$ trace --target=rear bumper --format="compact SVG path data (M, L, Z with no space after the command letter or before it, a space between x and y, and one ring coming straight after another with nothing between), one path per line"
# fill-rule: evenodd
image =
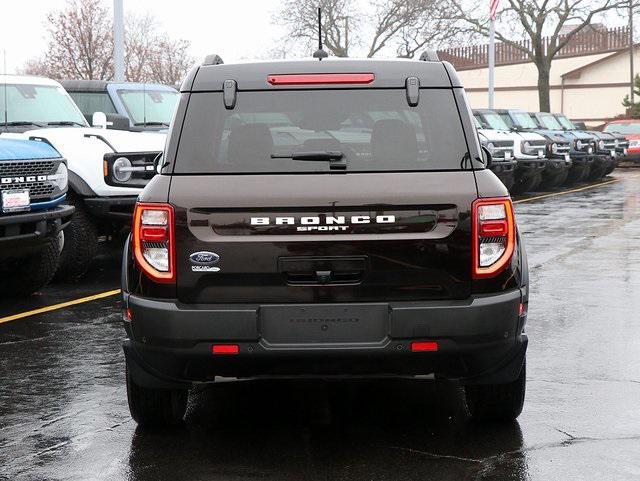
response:
M85 205L90 213L94 216L100 218L107 218L113 220L125 222L130 222L132 218L137 196L121 196L119 197L92 197L84 198Z
M52 209L0 216L0 258L15 257L38 248L60 232L70 221L75 208L68 205L60 205Z
M377 307L384 306L386 319L379 339L368 338L366 342L355 342L351 331L350 342L308 343L302 338L292 341L273 343L264 337L271 330L264 318L278 316L280 308L284 324L295 321L287 317L291 306L225 305L183 305L176 302L149 300L124 293L124 305L132 314L132 321L124 320L129 338L123 344L130 372L137 384L152 387L173 387L214 380L216 376L240 378L263 377L403 376L434 375L439 378L458 379L466 383L508 383L519 375L527 345L527 337L523 332L525 317L518 314L522 293L517 289L502 294L474 296L466 300L438 301L407 303L376 303ZM311 311L315 321L308 327L310 334L315 329L355 329L335 324L335 313L337 308L348 318L362 312L363 304L316 304L303 306ZM438 341L438 352L411 352L411 341ZM238 355L212 355L212 344L235 344L239 346ZM371 333L365 323L369 320L363 317L355 327Z

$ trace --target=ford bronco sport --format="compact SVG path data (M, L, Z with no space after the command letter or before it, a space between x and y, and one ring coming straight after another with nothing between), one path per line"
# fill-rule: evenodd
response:
M189 386L222 378L424 376L462 382L470 415L475 419L512 420L520 414L525 396L525 324L528 302L528 271L525 253L507 189L487 167L491 155L480 146L465 93L454 69L447 62L396 60L302 60L224 65L218 56L211 56L186 76L160 171L141 192L125 252L122 278L127 390L131 415L142 427L181 423L186 407Z

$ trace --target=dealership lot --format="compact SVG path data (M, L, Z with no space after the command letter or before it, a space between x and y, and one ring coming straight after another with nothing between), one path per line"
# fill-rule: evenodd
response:
M331 383L294 381L226 383L195 391L190 399L186 427L169 433L140 433L129 416L124 385L124 359L120 346L124 333L115 295L0 324L0 480L169 479L513 479L633 479L640 476L640 409L639 341L640 279L640 176L637 171L615 171L613 182L560 195L532 197L516 205L517 220L525 235L531 271L532 295L528 325L530 339L528 392L524 411L517 423L496 427L468 423L458 387L406 380ZM56 284L45 289L43 295L21 301L3 301L0 311L9 316L118 288L119 257L115 250L100 257L88 279L77 285Z

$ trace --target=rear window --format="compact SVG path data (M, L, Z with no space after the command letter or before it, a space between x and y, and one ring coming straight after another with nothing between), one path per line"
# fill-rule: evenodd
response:
M421 89L419 106L411 108L407 103L405 90L309 90L238 92L237 104L233 110L225 110L221 92L200 92L191 94L177 154L175 173L275 173L326 172L330 170L328 161L305 161L271 157L303 152L342 152L349 172L391 171L460 170L468 151L453 93L445 89Z

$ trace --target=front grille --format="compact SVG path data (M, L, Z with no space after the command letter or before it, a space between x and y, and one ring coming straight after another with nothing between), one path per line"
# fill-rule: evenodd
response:
M6 185L0 185L0 191L20 190L24 189L28 189L29 191L30 198L40 200L44 198L50 198L54 191L54 187L51 183L47 181L48 182L41 182L25 183Z
M51 199L56 192L56 188L52 182L47 180L28 182L16 182L14 178L23 178L31 176L47 175L54 174L60 161L56 160L30 160L28 161L4 161L0 162L0 178L4 180L0 184L0 191L4 191L28 189L30 197L32 201L45 201ZM11 179L6 183L4 179Z
M537 140L535 141L528 141L532 148L535 148L546 147L546 141L542 140L542 141Z
M29 161L12 161L0 162L0 177L19 176L51 174L55 168L58 161L49 160L33 160Z
M566 154L570 152L570 145L567 143L558 143L557 146L557 152L561 154Z

